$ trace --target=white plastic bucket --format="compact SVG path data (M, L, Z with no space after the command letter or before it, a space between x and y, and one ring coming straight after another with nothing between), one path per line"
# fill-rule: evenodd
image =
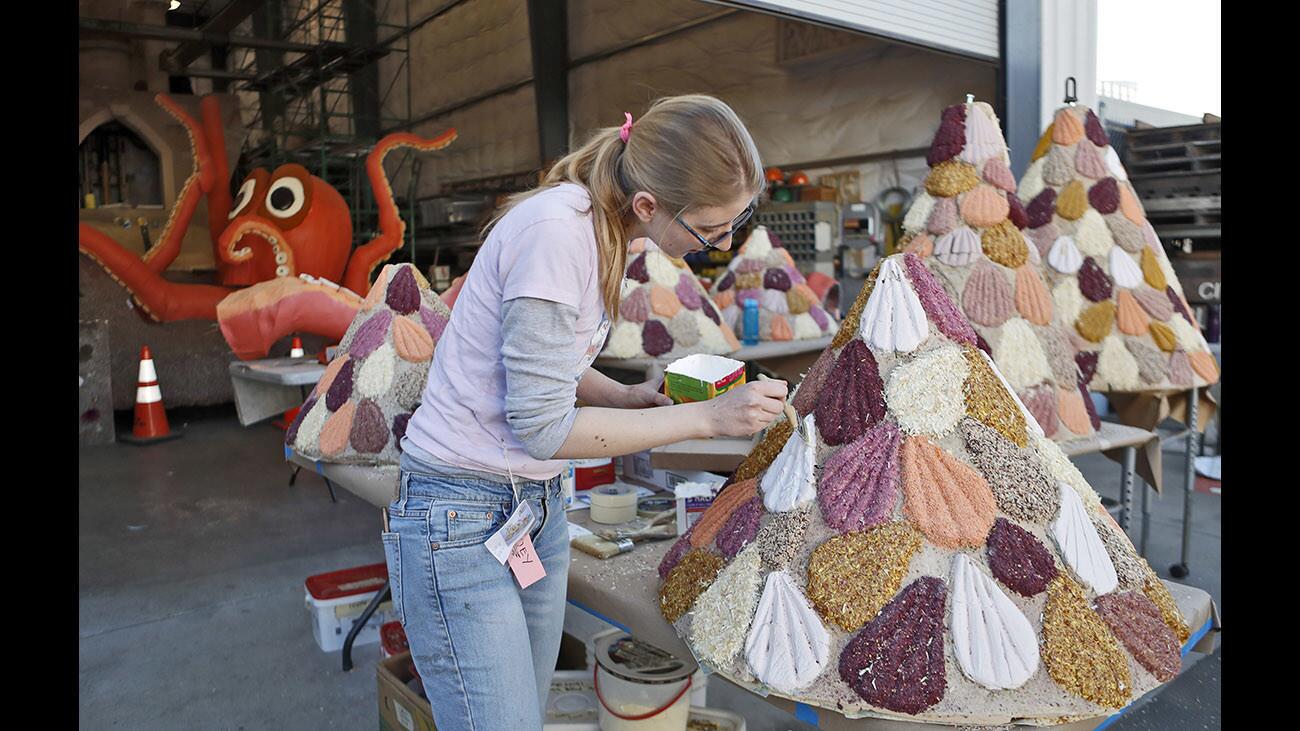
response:
M685 731L690 711L692 676L697 668L694 662L680 660L657 648L634 639L625 633L603 637L597 647L593 681L597 695L599 724L602 731Z

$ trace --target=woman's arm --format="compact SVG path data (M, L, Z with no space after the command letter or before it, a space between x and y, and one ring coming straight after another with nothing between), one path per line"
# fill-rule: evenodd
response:
M745 384L709 401L635 410L595 407L579 408L568 435L552 458L558 459L577 459L624 455L686 439L719 436L748 436L761 430L782 414L788 389L785 381L771 380Z
M631 385L622 384L589 366L577 388L577 397L581 402L592 406L625 409L672 405L672 399L656 390L656 384L646 383Z

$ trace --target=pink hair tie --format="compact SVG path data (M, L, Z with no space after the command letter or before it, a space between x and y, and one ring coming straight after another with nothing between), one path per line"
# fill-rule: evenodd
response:
M633 118L631 114L625 111L625 122L622 126L619 133L620 139L625 145L628 141L633 123Z

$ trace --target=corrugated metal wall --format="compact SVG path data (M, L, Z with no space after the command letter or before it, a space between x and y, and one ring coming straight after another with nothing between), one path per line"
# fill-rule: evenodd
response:
M995 87L994 66L819 27L806 32L825 34L802 41L808 46L833 49L792 59L790 23L763 13L740 11L716 21L573 68L570 73L570 138L576 145L595 127L620 124L625 110L639 116L655 97L691 92L711 93L730 103L749 126L766 163L789 164L928 146L942 108L971 94L991 100ZM413 33L413 117L420 118L435 110L532 75L526 4L523 0L469 0ZM417 125L415 132L431 136L452 125L460 130L460 139L449 149L428 159L421 173L420 197L436 194L443 183L520 172L540 165L532 84L513 92L483 101ZM619 0L568 0L569 58L580 59L695 20L728 11L726 7L694 0L630 3ZM403 92L395 89L391 103L404 103ZM380 84L392 76L390 67Z

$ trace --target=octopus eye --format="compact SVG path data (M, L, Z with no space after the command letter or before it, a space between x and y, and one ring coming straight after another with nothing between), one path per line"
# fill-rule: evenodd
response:
M272 184L266 198L266 208L273 215L279 218L290 218L299 212L305 204L306 199L302 182L294 177L284 177Z
M252 200L256 185L256 181L250 177L242 183L239 190L236 203L228 215L228 219L232 220L238 215L243 212Z

